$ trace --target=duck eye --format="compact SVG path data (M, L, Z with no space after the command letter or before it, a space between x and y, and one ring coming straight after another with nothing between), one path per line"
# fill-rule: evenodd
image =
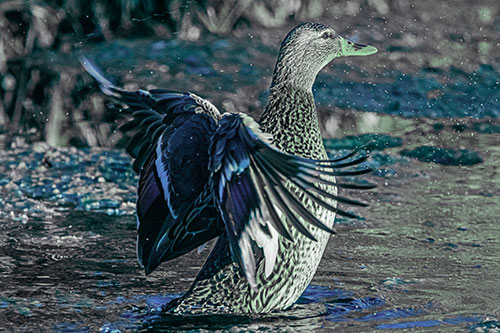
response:
M335 37L335 33L330 31L325 31L321 36L321 38L326 39L333 39Z
M324 32L321 37L324 39L328 39L332 37L332 34L331 33L327 31L328 32Z

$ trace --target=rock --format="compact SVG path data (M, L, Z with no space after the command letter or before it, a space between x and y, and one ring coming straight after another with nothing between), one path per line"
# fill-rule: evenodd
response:
M410 150L406 149L400 152L401 155L408 157L415 158L423 162L431 162L444 165L472 165L484 162L483 160L477 152L471 150L463 149L456 150L448 148L429 146L423 146Z
M488 121L478 122L472 124L471 129L474 131L485 134L491 134L500 133L500 124L496 124L491 121L492 120L486 120Z
M398 147L402 146L402 138L387 135L379 134L363 134L358 136L345 136L344 138L336 139L325 139L324 142L326 149L332 149L336 150L345 149L357 149L365 146L364 149L372 151L373 150L382 150L386 148L394 147Z
M37 153L43 153L47 152L50 148L48 144L45 142L41 142L41 141L39 142L35 142L33 145L33 151Z

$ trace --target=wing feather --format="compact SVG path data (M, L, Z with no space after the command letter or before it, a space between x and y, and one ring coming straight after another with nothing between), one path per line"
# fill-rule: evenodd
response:
M339 170L358 165L366 160L368 156L358 156L354 153L333 160L312 160L280 152L269 143L269 136L262 134L253 120L246 115L226 114L220 121L210 147L210 164L212 190L223 220L233 256L240 267L251 287L257 288L256 274L259 262L259 253L263 253L264 258L263 269L265 277L269 277L273 270L278 249L277 243L279 235L293 242L289 228L294 228L299 232L312 240L317 240L305 223L330 233L335 232L318 218L317 214L304 205L304 197L323 208L350 217L358 216L335 207L336 202L365 206L362 202L340 196L325 190L323 185L336 186L334 176L366 174L372 170L366 168ZM342 183L343 188L372 188L372 185L361 185Z
M220 114L212 104L191 93L182 93L160 89L148 91L126 91L113 85L92 62L82 56L81 62L85 69L94 77L105 94L128 106L132 120L119 128L125 132L130 132L131 136L126 148L128 153L135 158L133 165L134 170L139 173L139 180L137 206L138 228L137 250L139 262L143 265L147 274L154 270L161 262L169 260L185 253L220 235L224 230L220 222L220 215L215 207L212 192L207 189L210 174L208 168L208 148Z

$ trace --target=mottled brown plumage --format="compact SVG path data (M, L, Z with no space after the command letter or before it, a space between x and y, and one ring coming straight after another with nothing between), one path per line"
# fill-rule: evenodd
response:
M220 236L212 252L189 291L182 297L165 306L165 310L172 313L261 313L289 308L295 302L310 282L316 271L328 241L329 234L305 223L309 231L313 234L317 241L310 240L294 228L289 229L294 241L292 242L280 237L277 259L271 276L266 278L262 260L256 273L257 289L251 288L232 256L227 238L224 234ZM317 23L305 23L292 30L283 41L275 68L269 96L266 108L259 121L262 131L271 134L274 146L284 152L313 159L325 159L327 155L322 140L312 90L312 86L318 72L333 59L340 56L359 55L368 55L376 52L375 48L352 43L337 35L333 29L325 25ZM326 226L330 227L334 224L335 213L317 205L299 194L304 206L311 210ZM325 186L328 193L337 194L337 189L333 186ZM333 207L337 203L330 200Z

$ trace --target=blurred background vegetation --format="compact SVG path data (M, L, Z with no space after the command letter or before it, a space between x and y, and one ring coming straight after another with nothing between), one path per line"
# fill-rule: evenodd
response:
M477 69L480 64L489 64L497 70L498 51L499 11L498 1L483 0L472 3L464 0L449 2L423 1L416 3L406 0L352 0L348 1L308 0L205 0L199 1L177 0L72 0L30 1L0 1L0 133L4 141L10 141L17 133L32 141L45 141L52 145L99 146L114 146L115 140L108 140L115 130L119 115L105 111L102 97L77 63L76 54L82 51L93 58L95 51L100 62L113 67L117 75L130 74L120 83L125 85L146 70L161 73L139 80L150 84L146 88L160 86L177 90L189 89L211 99L229 111L259 112L263 106L262 92L268 84L279 43L288 29L301 22L314 20L330 24L364 42L373 42L383 51L390 52L383 61L368 62L371 67L361 72L361 79L353 74L352 79L385 81L383 77L371 75L369 71L397 70L408 71L424 67L439 70L453 66L470 73ZM214 49L227 45L227 40L239 40L240 48L225 49L247 55L238 59L242 62L262 61L262 72L235 70L226 87L231 87L254 75L256 80L246 84L251 87L244 91L232 90L224 95L219 91L222 84L212 84L229 64L225 56L209 59L219 54ZM179 70L162 57L151 57L155 50L178 55L172 61L183 62L186 66ZM139 45L144 48L147 43L149 55L131 53ZM441 93L435 90L428 99L439 98ZM247 49L264 44L258 53ZM171 49L182 49L186 54L180 55ZM197 56L197 49L210 50ZM212 61L219 64L202 65ZM259 40L252 44L254 36Z

